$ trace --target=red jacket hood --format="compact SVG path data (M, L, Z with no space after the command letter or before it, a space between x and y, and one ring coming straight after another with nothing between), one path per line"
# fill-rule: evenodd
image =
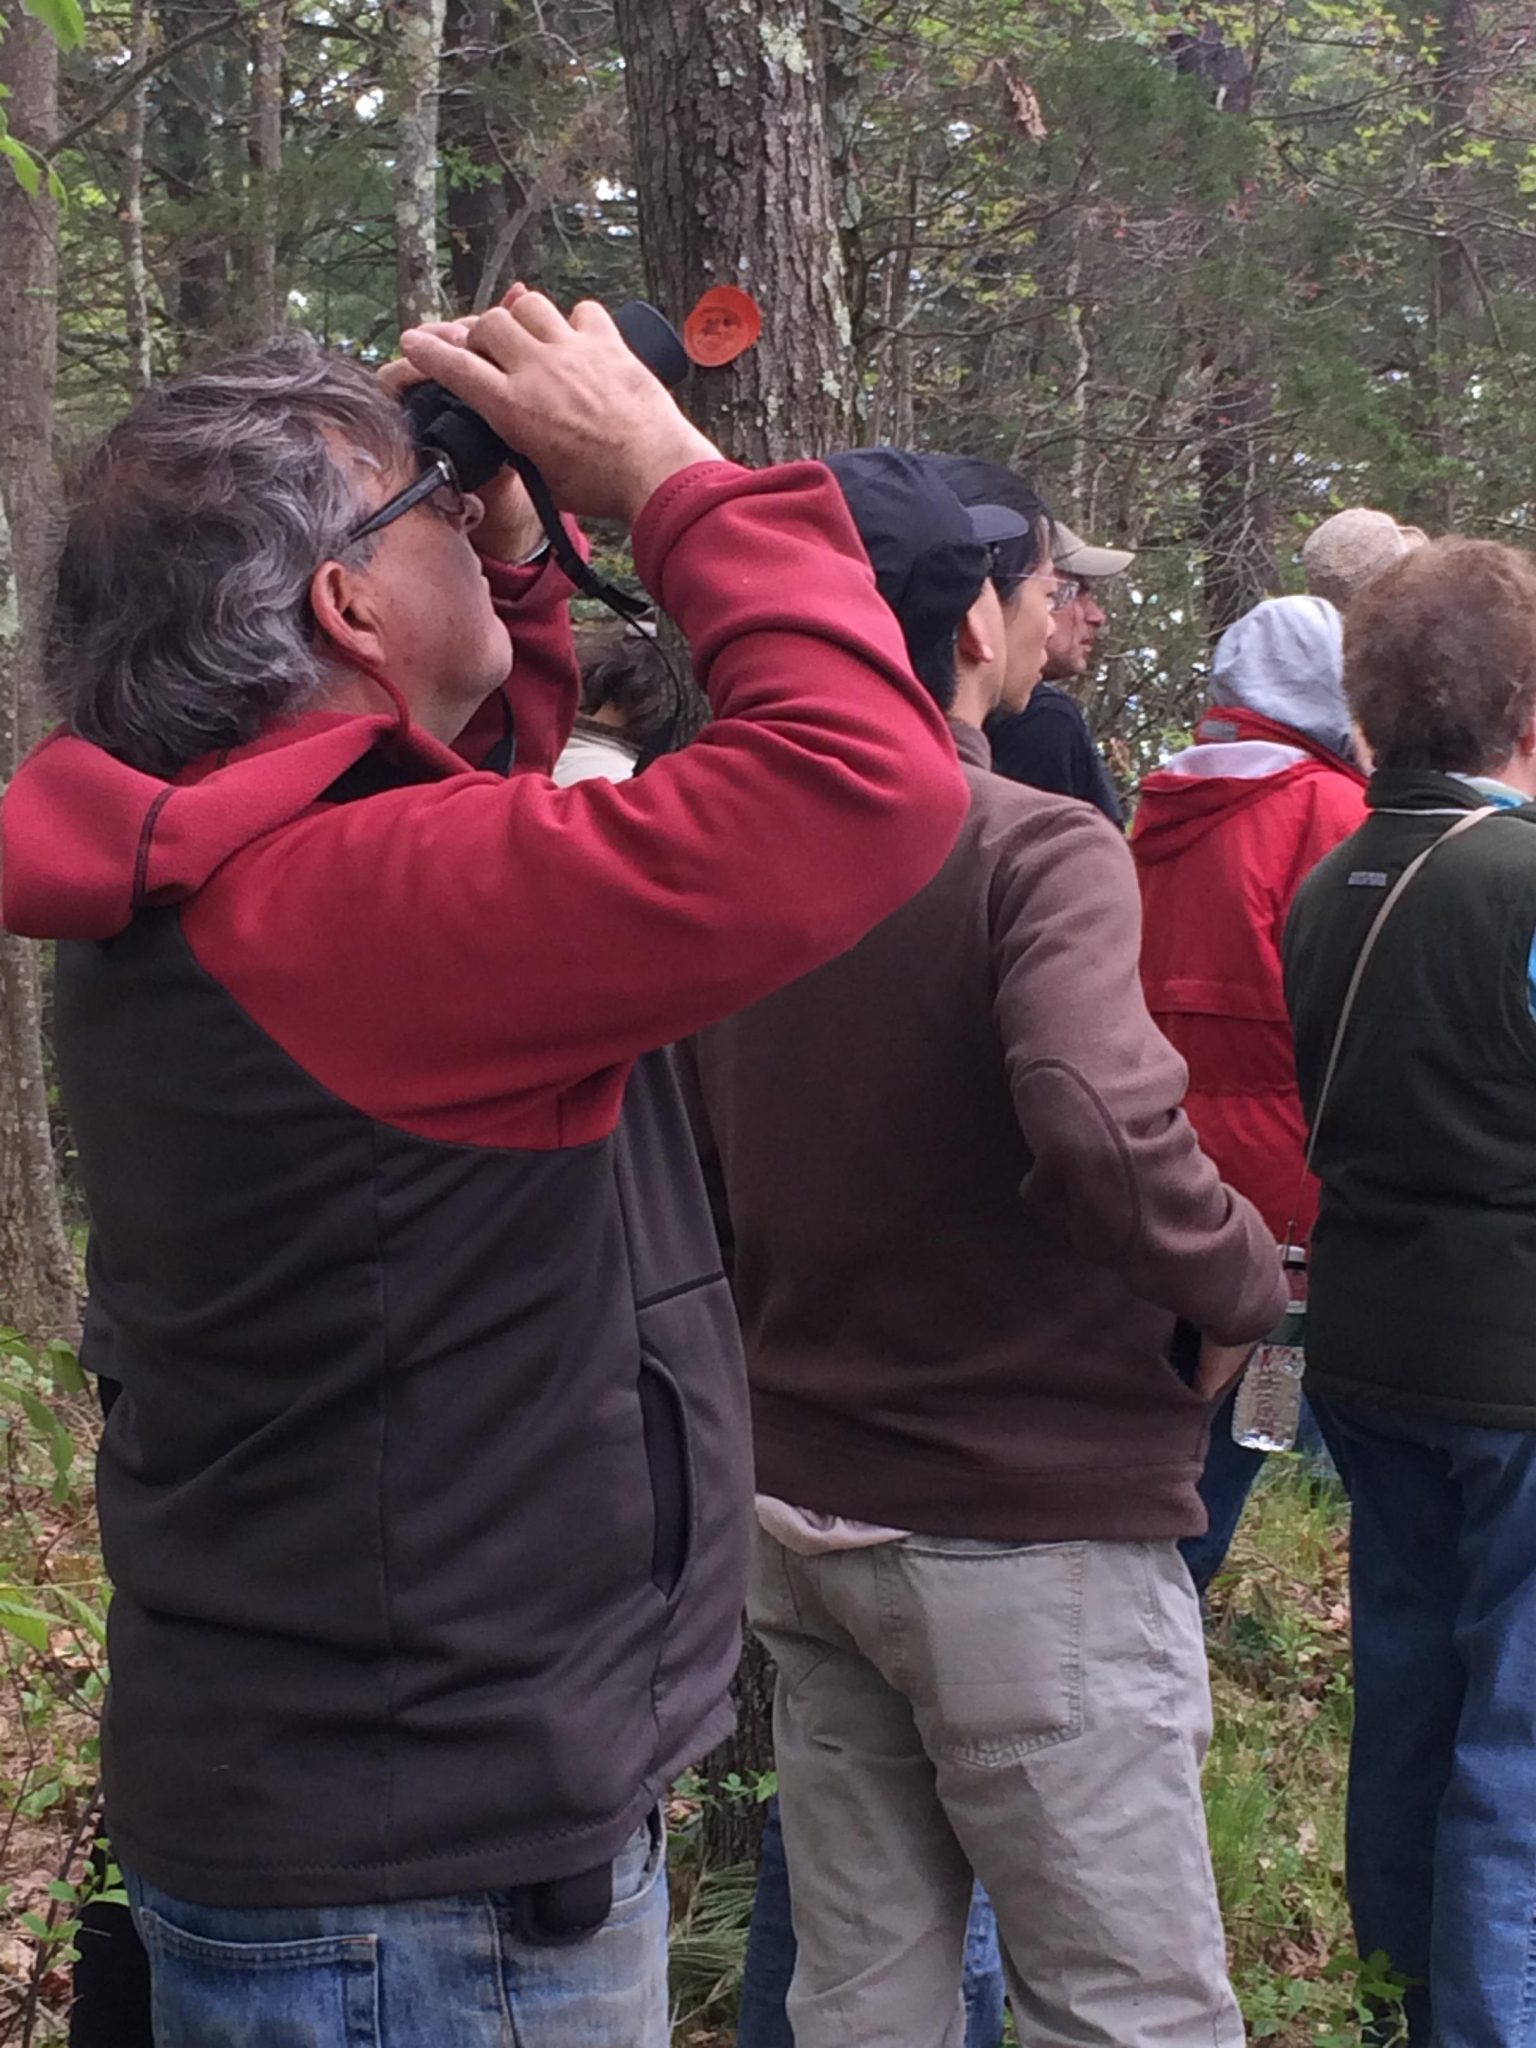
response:
M242 747L210 755L169 780L131 768L99 748L59 730L44 740L22 764L0 808L0 925L29 937L101 939L125 929L138 905L180 902L194 895L224 861L252 841L308 809L337 778L384 739L410 757L415 772L428 779L464 772L502 736L509 698L517 714L517 766L547 772L567 737L577 703L567 604L573 587L551 557L530 566L482 562L498 612L516 627L517 663L505 688L490 693L451 751L411 723L404 705L378 716L315 709ZM572 541L585 556L586 538L568 521Z
M193 895L227 858L263 834L309 808L336 779L387 735L395 735L429 776L465 771L464 761L415 728L402 735L395 717L317 712L168 781L132 768L90 743L59 730L44 740L23 763L0 806L0 923L13 932L33 938L104 939L126 928L138 906L180 902Z
M1238 811L1284 788L1321 775L1339 775L1364 789L1366 778L1352 765L1311 737L1241 707L1222 707L1207 711L1197 726L1192 747L1168 767L1153 772L1142 780L1132 832L1137 861L1146 865L1178 856ZM1200 772L1199 767L1178 765L1205 751L1214 763L1217 747L1233 759L1234 772ZM1277 761L1275 748L1291 749L1305 758ZM1267 742L1267 746L1252 745L1252 763L1241 760L1250 743Z

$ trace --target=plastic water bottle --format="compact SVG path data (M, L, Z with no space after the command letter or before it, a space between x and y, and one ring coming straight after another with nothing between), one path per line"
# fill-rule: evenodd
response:
M1307 1256L1305 1247L1286 1245L1281 1252L1289 1286L1289 1301L1284 1317L1257 1347L1244 1370L1233 1409L1232 1436L1241 1446L1264 1452L1282 1452L1295 1450L1301 1408L1307 1285Z

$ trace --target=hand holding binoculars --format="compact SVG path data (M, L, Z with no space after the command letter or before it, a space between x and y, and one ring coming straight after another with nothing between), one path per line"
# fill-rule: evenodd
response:
M630 620L650 611L646 601L622 590L592 570L573 545L546 480L535 461L513 446L466 402L433 380L408 388L402 400L416 445L425 453L446 458L464 491L479 490L507 465L521 476L554 556L574 585ZM644 301L632 301L620 307L613 320L628 348L668 390L675 388L687 373L690 363L677 332L663 315Z

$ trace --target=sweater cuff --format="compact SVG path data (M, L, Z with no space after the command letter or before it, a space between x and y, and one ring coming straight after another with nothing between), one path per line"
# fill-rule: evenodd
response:
M480 556L480 563L496 606L522 609L533 603L541 607L551 607L575 595L575 588L547 546L535 559L521 563L507 563L489 556ZM590 548L584 535L574 521L568 518L563 522L572 541L585 560Z

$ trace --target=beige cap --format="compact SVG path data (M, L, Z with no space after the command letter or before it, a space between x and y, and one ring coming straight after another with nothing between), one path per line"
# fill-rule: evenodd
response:
M1308 537L1301 548L1301 563L1309 592L1343 609L1375 577L1428 539L1422 529L1400 525L1390 514L1363 507L1350 507L1323 521Z
M1057 519L1054 523L1053 561L1056 568L1068 575L1090 579L1100 579L1114 576L1124 572L1135 558L1135 551L1098 547L1085 542Z

